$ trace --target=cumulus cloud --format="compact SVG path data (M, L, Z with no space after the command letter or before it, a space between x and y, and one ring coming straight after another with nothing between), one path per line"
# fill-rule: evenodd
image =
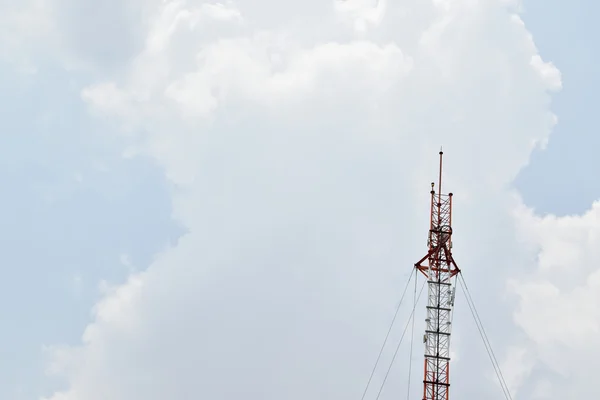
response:
M600 343L597 337L600 330L599 298L600 272L595 264L598 255L600 203L595 202L589 211L582 215L558 217L552 215L538 216L530 209L521 206L516 212L519 222L519 231L523 240L530 248L531 257L536 259L537 268L521 279L511 281L511 288L520 299L515 314L515 321L525 332L528 344L542 368L548 370L548 374L557 378L544 383L540 390L540 398L574 398L590 394L584 383L592 379L592 372L581 364L582 360L597 356Z
M1 32L0 39L1 61L7 61L17 68L21 73L33 74L37 71L33 55L43 56L45 47L38 44L42 37L46 46L53 47L56 43L57 38L55 36L56 31L51 9L46 2L39 0L6 4L0 4L2 11L0 18Z
M348 0L348 4L306 1L287 6L267 0L220 4L201 1L135 2L121 2L145 18L128 20L126 30L142 35L131 56L118 60L118 72L103 75L81 91L92 112L128 133L129 155L144 154L159 163L173 184L174 217L188 229L176 245L163 251L144 271L132 274L127 282L107 288L78 346L60 346L51 352L51 371L66 380L65 389L47 396L47 400L247 398L258 399L352 398L360 395L395 301L413 264L425 250L428 184L435 175L436 150L442 143L448 155L446 184L456 193L456 256L475 286L482 307L493 311L497 353L507 355L507 365L519 363L524 352L508 345L521 339L511 319L511 302L502 301L506 279L534 266L529 254L537 247L514 240L513 211L519 204L510 191L511 182L526 163L533 148L545 142L556 120L549 110L550 92L560 88L560 72L542 59L513 5L500 1L408 1L391 3ZM483 350L467 346L476 336L459 304L456 350L454 393L466 396L493 396L501 393L489 383ZM544 375L525 385L535 366L523 365L509 374L514 389L544 391ZM403 393L405 365L398 365L388 391ZM516 322L531 336L532 328L518 318ZM552 297L556 293L543 287L537 293ZM484 383L473 386L473 373ZM536 307L523 304L523 314Z
M351 24L357 32L364 32L372 26L376 26L380 24L385 14L387 2L387 0L335 0L335 9L343 21Z

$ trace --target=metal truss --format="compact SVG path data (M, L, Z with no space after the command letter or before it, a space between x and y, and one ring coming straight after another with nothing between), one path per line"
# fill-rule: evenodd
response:
M460 271L452 256L452 193L446 194L441 194L442 162L442 154L440 150L440 173L437 194L432 183L430 225L428 242L429 252L414 266L427 278L428 290L426 329L423 338L425 347L423 400L448 400L450 384L450 342L452 327L452 317L455 295L455 277Z

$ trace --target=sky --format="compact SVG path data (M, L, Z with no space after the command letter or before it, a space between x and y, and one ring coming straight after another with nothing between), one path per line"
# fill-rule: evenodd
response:
M598 47L592 39L597 28L593 16L600 10L600 6L595 2L579 0L569 2L530 0L524 3L523 18L532 34L541 53L553 61L563 74L563 87L560 93L554 95L552 108L557 115L560 122L553 130L552 137L545 150L533 152L529 166L523 169L517 179L516 184L526 202L542 214L549 213L560 215L578 214L584 212L593 201L597 199L600 188L598 180L587 176L585 171L597 170L600 162L596 156L596 150L600 144L597 137L598 123L594 115L594 98L596 89L600 86L600 81L594 67L598 59Z
M558 399L592 397L592 369L581 359L600 356L599 271L595 264L600 240L600 186L594 172L599 165L593 97L597 89L594 2L525 0L341 0L288 3L266 0L218 2L202 0L25 0L17 3L0 0L0 137L2 249L4 257L0 295L0 398L15 400L84 400L235 399L359 399L413 263L426 252L429 183L435 179L439 146L445 150L445 187L455 192L454 253L474 298L515 399ZM453 336L452 397L503 399L464 299L458 296ZM408 347L405 343L381 399L407 394ZM418 308L410 396L419 397L422 354ZM400 321L407 319L411 305L405 305ZM378 387L385 370L373 378Z

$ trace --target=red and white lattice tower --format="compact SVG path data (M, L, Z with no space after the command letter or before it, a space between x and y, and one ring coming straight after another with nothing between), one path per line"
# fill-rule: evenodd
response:
M452 325L452 317L455 295L455 287L456 279L453 279L460 271L453 258L451 250L452 246L452 193L442 194L442 162L443 152L440 151L439 179L437 193L433 182L431 193L431 212L427 254L414 265L427 278L428 288L427 314L425 334L423 338L425 345L424 378L423 400L448 400L450 383L449 367L450 361L450 341Z

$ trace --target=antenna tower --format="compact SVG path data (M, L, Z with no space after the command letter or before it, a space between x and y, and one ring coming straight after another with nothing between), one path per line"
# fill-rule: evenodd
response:
M449 400L450 377L449 373L450 357L450 343L456 279L452 280L460 271L452 256L452 193L442 194L442 171L443 151L439 151L439 178L436 192L435 184L431 183L431 203L430 224L428 240L428 253L414 265L427 279L428 289L426 328L423 339L425 344L424 378L423 400Z

